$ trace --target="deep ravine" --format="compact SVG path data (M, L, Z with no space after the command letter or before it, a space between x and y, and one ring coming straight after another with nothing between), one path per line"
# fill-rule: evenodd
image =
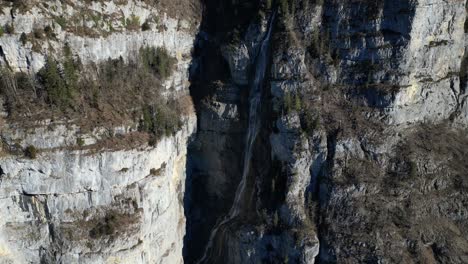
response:
M247 186L254 184L255 180L249 180L249 176L251 177L250 169L253 147L257 137L261 125L260 114L262 103L261 101L265 75L269 58L271 35L273 30L275 19L275 11L269 19L267 30L265 36L258 49L258 53L255 59L254 76L250 89L249 102L249 116L245 148L244 153L242 177L236 191L234 201L228 215L219 223L213 229L203 254L198 263L212 263L210 256L215 238L223 232L222 230L226 225L230 225L245 210L249 210L245 202L249 200L247 196L252 196L253 192L254 186Z

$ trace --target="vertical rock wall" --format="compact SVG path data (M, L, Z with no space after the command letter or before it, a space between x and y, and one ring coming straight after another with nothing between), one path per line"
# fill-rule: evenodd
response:
M183 263L182 252L185 224L183 200L185 187L187 144L196 127L195 111L189 107L187 113L182 113L183 127L173 135L164 136L155 146L148 145L147 135L140 133L135 122L102 126L96 123L81 127L83 120L62 118L30 121L10 120L3 110L0 122L1 149L0 155L0 263ZM177 59L175 73L164 82L166 96L177 98L188 97L188 70L191 59L190 55L199 21L199 3L192 1L176 1L167 6L165 1L150 5L140 1L105 1L88 4L77 1L36 1L25 10L2 3L0 25L13 25L14 31L0 37L0 65L16 72L34 73L44 66L46 57L61 58L64 45L68 44L74 57L79 59L85 68L106 60L121 57L124 61L136 57L140 48L146 46L163 47ZM25 156L21 150L33 145L38 152L33 158ZM134 16L138 16L138 24L131 28L128 23ZM39 35L44 27L50 27L50 35ZM144 31L142 24L146 21L152 21ZM179 3L190 7L181 11L174 8L182 8ZM21 39L24 34L29 37L25 44Z

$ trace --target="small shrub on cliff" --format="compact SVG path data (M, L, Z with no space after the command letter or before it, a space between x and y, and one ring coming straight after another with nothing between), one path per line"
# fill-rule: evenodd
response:
M27 43L28 39L27 35L23 32L20 37L20 42L24 45Z
M157 135L163 135L168 136L173 134L179 130L182 126L182 122L180 118L180 114L177 112L176 103L175 101L171 101L167 103L159 105L157 108L156 117L155 115L156 126L155 131Z
M24 155L29 158L31 159L35 159L37 157L38 151L34 146L31 145L27 147L26 148L24 151Z
M33 32L34 38L38 39L42 39L44 37L44 33L45 34L43 29L39 28L34 28Z
M300 111L302 107L302 100L299 94L297 92L295 95L294 103L294 107L296 111Z
M157 176L158 174L158 170L154 168L150 169L150 174L154 176Z
M44 27L44 31L45 35L49 38L54 38L55 36L55 35L51 26L49 25L48 25Z
M80 138L77 138L76 142L79 147L83 147L85 144L85 142L83 138L79 137Z
M100 238L106 236L110 236L116 233L118 223L117 214L111 212L106 215L105 218L100 221L95 227L90 230L89 235L91 238L95 239Z
M151 134L149 138L148 143L149 146L154 147L156 146L158 142L158 138L153 134Z
M3 27L0 27L0 36L1 38L4 34L4 30Z
M17 90L16 83L14 79L13 75L10 70L6 68L0 67L0 93L4 98L4 104L5 110L11 113L14 106L16 104L17 98L20 99L17 95Z
M8 34L13 34L14 32L14 28L13 24L5 24L4 29L4 31Z
M125 23L127 30L136 30L140 29L140 18L134 14L131 14L130 18L127 18L125 22L127 23Z
M62 16L57 16L59 17L55 17L54 19L57 24L63 29L65 29L67 25L67 20Z
M102 213L96 212L93 216L89 216L89 220L83 223L83 230L89 230L88 236L94 239L106 239L106 241L113 241L116 235L124 234L127 231L132 229L132 227L136 227L136 224L140 222L141 215L138 211L138 202L133 199L122 199L114 202L118 202L118 206L123 206L123 208L131 208L131 206L136 210L130 213L126 210L118 209L104 209L107 211L104 211L105 215L101 217ZM83 215L86 219L88 216Z

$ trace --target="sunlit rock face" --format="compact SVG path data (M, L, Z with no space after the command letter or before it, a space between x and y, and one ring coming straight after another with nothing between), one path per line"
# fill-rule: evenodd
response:
M185 187L186 146L188 138L194 130L195 117L191 117L184 128L174 136L162 139L155 147L141 147L133 149L111 150L69 150L66 145L52 148L42 148L40 154L33 160L22 157L2 157L1 205L4 209L1 222L2 258L6 263L46 262L87 263L123 262L140 263L167 261L174 263L182 262L182 242L185 231L185 220L182 200ZM37 132L36 136L45 138L46 133ZM68 130L60 130L61 133L75 133Z
M149 145L147 136L139 132L138 124L132 121L102 126L97 123L89 124L79 118L68 119L66 115L57 118L31 121L11 120L2 106L1 128L0 175L0 263L183 263L182 252L185 223L183 200L185 189L187 144L196 128L196 117L193 108L183 113L180 131L160 138L156 144ZM0 25L11 24L15 30L0 37L0 65L15 72L35 73L45 65L47 57L62 58L65 44L69 47L73 56L79 60L85 69L92 69L93 65L110 59L135 60L141 47L164 47L176 60L174 72L162 84L165 96L177 98L188 97L190 55L200 18L199 2L193 1L176 1L169 6L165 0L153 5L138 1L105 1L89 4L79 1L33 1L25 10L6 3L1 4ZM33 145L37 152L33 157L23 154L23 149ZM183 8L188 4L194 9L174 10ZM28 36L28 40L23 44L22 35ZM147 27L142 24L149 20Z

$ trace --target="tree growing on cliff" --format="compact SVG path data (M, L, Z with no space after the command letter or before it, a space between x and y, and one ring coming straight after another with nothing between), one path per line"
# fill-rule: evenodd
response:
M78 80L78 70L80 66L80 62L74 59L73 56L71 49L68 43L66 43L63 50L64 56L63 67L63 71L64 79L69 90L70 90L74 91L76 88Z
M280 3L280 11L283 16L287 14L288 14L289 9L289 5L288 0L280 0L279 5Z
M298 92L297 94L296 92L295 97L294 107L296 111L300 111L302 107L302 103L301 98Z
M176 58L172 57L164 47L157 47L159 48L151 47L144 47L140 49L140 55L143 65L159 76L163 80L169 77L173 72L175 65L177 61Z
M71 90L67 85L60 73L59 67L54 58L48 57L46 61L45 67L40 70L38 74L40 79L47 94L47 99L48 103L57 106L62 109L68 107L71 103L72 96L73 94Z
M20 40L23 45L25 45L27 43L28 39L27 35L23 32L20 36Z

